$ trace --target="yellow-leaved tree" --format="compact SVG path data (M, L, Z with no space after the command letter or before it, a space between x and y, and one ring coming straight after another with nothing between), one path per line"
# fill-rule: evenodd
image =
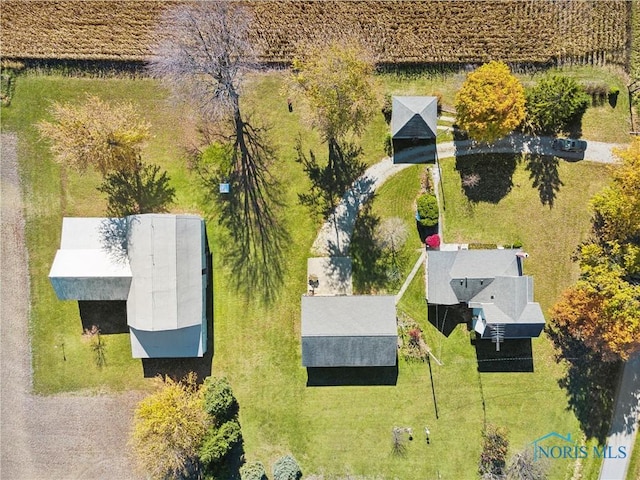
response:
M475 140L487 142L492 142L506 135L519 126L525 117L525 93L522 84L510 71L509 67L502 62L492 61L469 73L461 88L456 95L455 104L458 126L468 132L469 137Z
M134 414L134 426L131 442L141 469L155 479L176 478L188 478L199 470L199 462L198 451L211 424L211 420L204 407L203 393L196 383L195 374L191 374L181 382L176 382L167 377L164 381L160 381L158 391L141 401Z
M123 172L132 171L137 168L143 143L149 138L149 124L139 116L134 106L129 103L109 103L95 96L87 95L85 101L77 105L69 103L54 103L49 111L54 121L42 121L37 125L41 135L51 141L51 149L57 162L82 172L91 166L104 175L114 171Z
M312 122L319 130L326 142L340 141L349 133L362 134L378 107L377 84L373 75L375 66L372 53L362 44L352 40L332 40L326 43L321 42L302 45L293 61L293 84L301 90L311 109Z
M577 256L580 264L581 276L578 282L567 290L559 302L553 307L552 314L555 326L568 330L570 334L601 355L604 360L626 360L633 354L640 351L640 139L636 138L627 149L615 151L623 163L614 166L611 184L592 199L591 205L593 212L593 239L581 246Z

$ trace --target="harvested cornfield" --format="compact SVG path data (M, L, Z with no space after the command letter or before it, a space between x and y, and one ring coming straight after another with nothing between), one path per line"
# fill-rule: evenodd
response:
M572 62L600 64L610 63L627 65L629 55L631 15L631 4L623 0L595 1L435 1L244 1L255 13L254 34L265 62L289 62L297 44L338 34L358 37L371 46L380 63L475 63L495 59L516 63L555 63ZM2 57L18 58L97 60L144 60L156 34L155 28L162 11L177 2L123 1L25 1L3 0L2 5L1 29Z

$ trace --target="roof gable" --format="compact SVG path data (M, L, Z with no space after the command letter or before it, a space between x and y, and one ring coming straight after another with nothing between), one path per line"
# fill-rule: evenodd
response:
M429 304L453 305L459 303L467 303L470 308L481 308L488 324L515 323L528 323L535 324L544 323L544 316L538 303L533 301L533 279L529 276L522 276L520 259L514 250L487 250L432 251L428 256L428 280Z
M173 330L201 324L203 313L202 291L204 279L203 274L204 229L203 220L198 216L176 215L144 214L130 217L130 226L128 252L133 278L127 304L127 312L130 326L139 330L150 331Z
M302 319L301 332L303 337L312 336L397 336L397 331L395 301L395 297L389 295L381 296L348 295L344 296L302 296Z
M391 133L393 138L435 138L437 133L437 98L430 96L394 96L392 99Z

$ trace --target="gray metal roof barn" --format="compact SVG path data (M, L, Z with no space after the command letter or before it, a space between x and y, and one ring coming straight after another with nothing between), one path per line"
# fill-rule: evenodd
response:
M130 216L122 219L92 218L64 218L61 247L56 255L49 277L59 299L92 300L127 300L127 321L131 334L132 356L138 358L202 357L206 350L207 328L206 307L207 267L205 226L202 218L192 215L146 214ZM109 238L109 225L124 222L126 226L120 239ZM121 242L126 246L124 255L115 255L112 246Z

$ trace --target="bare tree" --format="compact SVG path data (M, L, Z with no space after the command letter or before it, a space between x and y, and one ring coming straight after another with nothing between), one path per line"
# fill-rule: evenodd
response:
M239 102L240 88L243 74L256 66L254 49L248 37L248 30L252 19L248 10L235 3L221 1L219 2L204 2L179 6L166 12L160 27L161 41L152 48L152 57L149 63L149 69L153 75L161 79L169 88L175 98L193 104L206 119L218 120L229 115L239 116Z
M263 293L270 295L282 275L280 264L284 245L287 237L279 218L278 181L269 173L269 167L276 157L267 137L267 128L253 125L242 113L240 107L240 94L243 75L257 65L253 46L247 33L252 19L248 10L236 3L220 1L181 5L167 12L161 26L162 40L154 48L148 69L169 87L175 97L197 108L206 131L212 122L217 122L219 129L217 139L230 149L217 165L196 165L206 184L214 191L222 177L231 185L230 195L221 202L221 223L231 230L235 241L230 246L234 267L242 267L235 272L245 273L234 277L239 284L252 291L258 286L263 286Z

